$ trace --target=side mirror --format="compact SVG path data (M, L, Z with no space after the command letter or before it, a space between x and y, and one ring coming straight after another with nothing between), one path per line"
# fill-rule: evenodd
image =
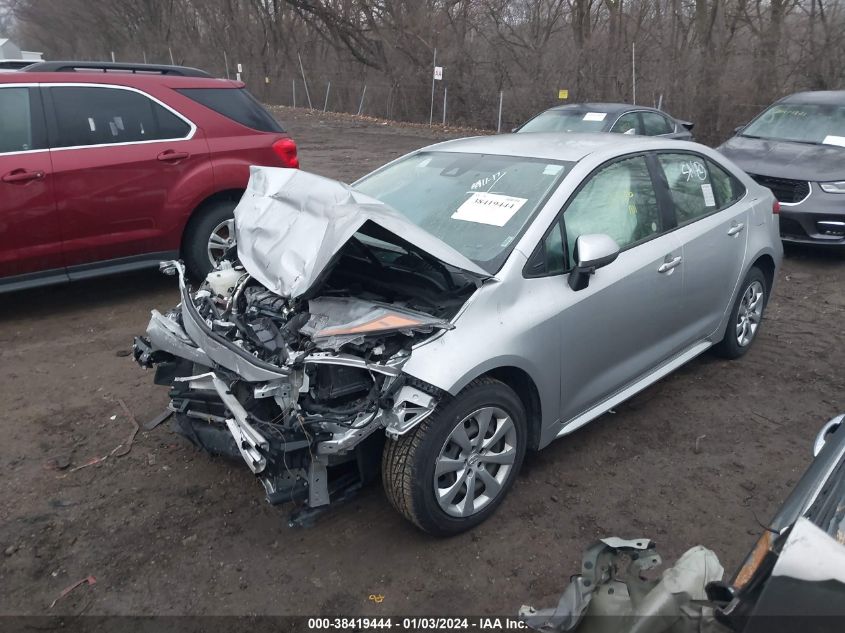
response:
M518 126L511 129L511 133L515 133L523 126Z
M582 290L588 286L590 276L599 268L606 266L611 263L618 257L620 250L619 246L614 239L605 234L585 234L578 237L576 241L574 254L576 263L575 267L569 274L569 284L573 291Z

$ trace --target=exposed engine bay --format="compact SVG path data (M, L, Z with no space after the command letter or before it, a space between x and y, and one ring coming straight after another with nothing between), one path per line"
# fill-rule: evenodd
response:
M480 276L451 265L389 231L379 221L364 221L342 245L327 239L328 229L311 237L329 257L308 275L283 266L274 278L272 258L255 253L260 240L245 241L248 229L258 230L241 207L256 208L246 197L236 211L239 258L234 248L193 291L180 261L162 262L162 271L178 276L182 303L165 314L154 310L145 336L135 338L134 355L142 366L156 368L156 383L169 386L174 428L198 446L214 454L242 458L261 481L272 504L303 500L308 507L297 512L292 521L305 522L314 510L345 497L377 474L385 433L397 436L407 432L431 413L444 393L401 372L416 346L453 327L452 320L483 281ZM296 284L280 285L267 280L284 279L288 272ZM289 231L272 242L274 247L290 238ZM305 213L292 221L302 224L312 221ZM259 221L266 234L267 217ZM282 249L283 257L289 257L292 249ZM287 220L298 211L288 208Z

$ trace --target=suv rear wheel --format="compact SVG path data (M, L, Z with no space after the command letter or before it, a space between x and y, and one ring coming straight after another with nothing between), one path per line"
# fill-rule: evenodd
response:
M184 239L182 256L190 275L196 279L201 279L205 277L225 252L235 244L234 219L233 211L238 202L234 200L222 200L210 204L200 211L200 215L193 219L189 225Z
M383 453L382 472L384 488L392 505L409 520L425 531L437 535L457 534L480 524L494 512L511 487L524 458L527 441L527 417L523 404L515 392L502 382L485 376L474 381L455 397L444 402L416 428L396 440L388 440Z

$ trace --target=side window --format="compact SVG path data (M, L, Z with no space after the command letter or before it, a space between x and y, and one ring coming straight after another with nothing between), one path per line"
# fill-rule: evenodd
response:
M673 203L675 207L678 225L683 225L710 214L718 210L717 203L708 162L702 157L692 154L666 154L658 154L659 162L665 174Z
M82 146L184 138L190 133L190 126L178 117L147 97L134 91L104 87L50 87L58 126L58 137L54 147Z
M652 136L674 133L674 125L664 116L658 113L645 111L641 113L645 135Z
M543 265L544 273L550 275L560 274L566 271L566 262L560 222L557 220L544 242L544 260Z
M614 133L618 133L631 135L640 133L639 126L638 112L631 112L623 115L616 121L610 131Z
M745 195L745 188L737 178L730 174L723 168L714 162L707 160L707 164L710 170L712 185L717 204L720 210L729 207Z
M564 213L568 259L568 266L573 266L573 253L577 237L583 234L602 233L609 235L623 248L644 240L659 232L660 226L658 203L645 158L639 156L614 162L598 171L575 196L568 205Z
M34 90L24 87L0 88L0 153L28 151L45 147L41 112L38 106L38 97Z

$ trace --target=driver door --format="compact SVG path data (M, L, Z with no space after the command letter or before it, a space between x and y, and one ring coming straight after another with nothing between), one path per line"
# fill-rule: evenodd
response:
M573 419L650 372L681 350L684 344L682 314L683 281L681 244L670 230L673 225L666 208L657 195L651 176L653 170L644 154L610 162L592 174L567 204L558 227L561 235L547 238L562 243L565 270L571 270L576 260L576 241L579 235L601 233L609 235L619 244L621 251L617 259L591 276L588 286L577 292L565 284L560 291L568 294L567 305L561 316L561 420L565 422Z

